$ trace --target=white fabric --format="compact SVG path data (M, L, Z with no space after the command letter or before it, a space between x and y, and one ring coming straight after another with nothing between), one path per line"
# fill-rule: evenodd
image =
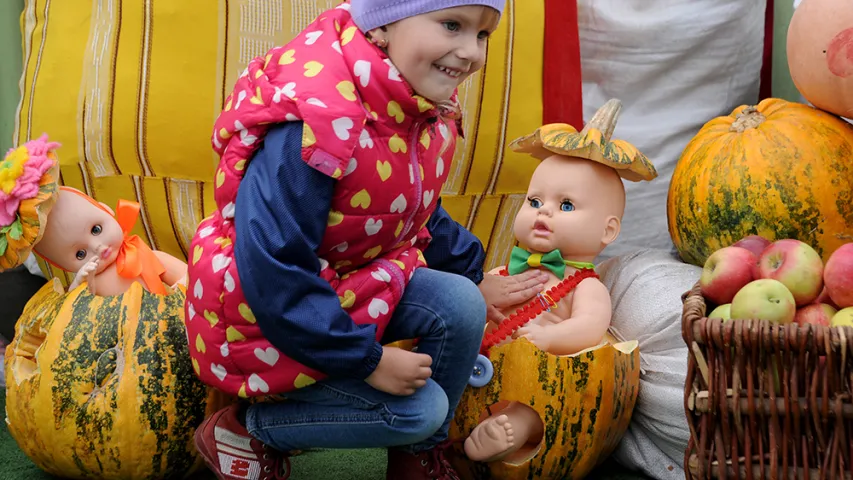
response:
M41 277L46 278L44 274L41 270L34 255L30 254L24 263L25 267L27 268L29 272L33 274Z
M765 0L579 0L579 24L583 77L584 116L587 121L609 98L619 98L623 103L623 110L613 137L630 141L650 158L659 172L659 177L651 182L626 182L628 201L620 238L603 252L602 259L647 247L667 249L672 247L667 227L666 200L670 177L683 148L705 123L718 116L728 114L740 104L754 104L758 97L764 38Z
M597 270L603 282L609 289L613 303L612 327L618 338L626 340L638 339L642 369L638 399L629 428L614 454L615 459L624 466L660 480L684 479L683 460L689 434L683 404L684 383L686 378L687 348L681 336L682 294L697 282L701 272L699 267L683 263L670 251L645 249L607 260L598 266Z

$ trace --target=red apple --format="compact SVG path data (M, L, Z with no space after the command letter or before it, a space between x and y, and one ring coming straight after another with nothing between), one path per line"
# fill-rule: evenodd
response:
M759 259L759 274L760 278L777 280L786 286L793 295L798 306L806 305L813 302L823 289L823 276L824 266L820 255L810 246L804 242L794 239L783 239L772 243L764 250Z
M830 257L827 261L823 276L828 295L837 306L843 309L844 308L853 306L853 243L847 243L838 248Z
M750 251L741 247L730 246L717 250L709 256L704 265L700 280L700 286L703 296L718 305L730 303L735 294L745 285L754 279L753 274L753 268L758 258Z
M754 253L759 258L761 254L766 247L772 243L767 239L759 235L749 235L734 243L732 246L736 246L744 248Z
M798 309L795 315L794 322L800 325L808 323L825 326L829 326L833 317L838 311L830 305L824 304L815 304L817 303L804 306Z
M792 293L779 281L772 279L758 279L749 283L738 291L731 303L731 317L738 319L759 319L781 324L787 324L793 322L796 312L796 304Z
M837 310L840 307L833 302L828 293L825 285L826 283L824 279L824 288L821 293L818 297L814 302L816 304L826 304L831 306ZM824 268L824 277L826 277L826 271Z
M838 311L832 318L831 321L831 326L853 326L853 307L848 307Z

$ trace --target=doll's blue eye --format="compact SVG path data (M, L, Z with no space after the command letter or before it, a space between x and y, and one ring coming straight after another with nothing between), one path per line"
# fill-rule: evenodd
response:
M542 206L542 202L539 199L535 198L528 198L528 201L531 207L535 208L539 208Z
M563 201L561 204L561 211L566 212L570 212L575 210L575 207L571 201Z
M98 235L102 232L102 228L100 225L96 225L92 227L91 231L92 235Z
M85 259L87 254L85 250L79 250L76 252L76 256L77 260L81 260Z

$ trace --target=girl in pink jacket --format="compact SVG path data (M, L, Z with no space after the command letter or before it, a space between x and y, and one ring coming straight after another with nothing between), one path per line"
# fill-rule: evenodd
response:
M442 453L452 415L472 371L484 330L487 306L507 306L531 298L545 281L541 272L483 280L483 246L440 207L440 194L449 171L461 122L455 91L460 83L484 65L487 40L498 24L505 0L353 0L323 13L292 41L251 62L238 81L215 125L212 142L221 159L215 178L217 210L200 224L192 243L186 309L187 332L195 373L206 383L241 398L264 397L286 400L229 406L207 419L196 431L196 447L220 479L283 478L289 471L287 452L303 449L389 447L388 479L457 478ZM416 352L384 346L388 342L419 338Z

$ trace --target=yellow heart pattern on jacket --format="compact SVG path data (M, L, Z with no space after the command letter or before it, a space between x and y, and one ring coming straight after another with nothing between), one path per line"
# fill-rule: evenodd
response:
M365 209L369 208L371 202L371 198L369 194L366 189L362 189L354 195L351 199L350 204L353 208L360 207Z
M241 302L238 307L238 311L244 320L251 324L256 324L256 319L253 313L247 304Z
M217 169L216 180L216 188L220 188L223 184L225 180L225 172L220 169Z
M278 63L281 65L286 65L294 63L295 59L295 50L291 49L284 52L280 57Z
M388 103L387 108L387 114L391 117L395 119L398 124L403 122L405 119L405 115L401 107L397 102L392 100Z
M394 134L389 140L389 147L393 153L397 153L401 152L406 153L407 149L406 144L404 140L400 138L398 134Z
M341 35L341 45L344 46L351 42L357 30L357 27L351 26L345 30Z
M427 130L424 130L424 131L420 139L421 146L422 144L424 148L425 149L429 149L431 142L431 140L429 134Z
M246 340L246 337L235 328L233 326L229 326L226 330L226 337L228 342L234 342Z
M200 334L199 333L196 337L195 346L196 346L196 350L201 353L205 353L206 351L206 346Z
M193 250L192 264L193 263L194 264L198 262L200 258L203 253L203 249L201 245L196 245Z
M340 224L344 220L344 215L340 212L335 211L331 209L327 222L327 226L335 226Z
M316 383L315 379L303 373L299 373L294 382L294 385L297 389L306 387Z
M316 137L312 129L307 123L303 123L302 142L302 147L305 148L312 146L316 143Z
M342 308L346 309L351 307L354 305L356 298L355 293L351 290L347 290L344 292L344 296L340 296L338 297L341 304Z
M311 78L315 77L323 70L324 66L322 63L315 61L309 61L304 64L303 67L305 71L304 74L305 77Z
M336 88L343 98L349 101L356 101L357 99L355 92L355 86L352 82L344 80L339 83Z
M258 87L254 96L250 98L250 102L257 105L264 105L262 94L260 87Z
M219 320L218 316L216 313L205 310L203 315L208 322L209 322L211 327L213 327L218 324Z
M376 257L381 253L382 249L381 245L380 245L367 250L364 254L362 258L372 259Z
M392 167L390 162L377 160L376 168L378 173L380 177L383 182L387 180L391 176L392 172Z

